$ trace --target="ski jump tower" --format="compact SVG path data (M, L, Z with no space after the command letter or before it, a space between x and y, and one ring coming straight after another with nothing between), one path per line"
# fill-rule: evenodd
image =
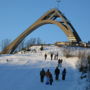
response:
M46 24L56 24L60 29L61 27L61 29L65 34L70 42L74 42L79 43L81 40L78 34L72 25L69 21L61 11L55 8L56 9L52 9L48 11L42 16L33 24L22 33L21 34L21 35L16 38L13 42L10 42L12 43L8 45L1 53L2 54L12 54L19 44L30 34L39 27Z

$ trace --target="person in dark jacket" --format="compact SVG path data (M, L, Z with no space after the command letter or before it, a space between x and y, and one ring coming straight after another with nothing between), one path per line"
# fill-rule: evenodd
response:
M56 67L55 72L55 79L58 80L59 80L59 77L60 71L58 67Z
M45 72L44 68L42 68L42 70L40 72L40 81L43 82L44 82Z
M56 55L56 59L58 60L58 52Z
M53 53L51 53L51 61L53 58Z
M64 68L64 70L62 72L62 80L65 80L66 74L66 68Z
M47 54L45 52L44 58L45 56L45 61L47 58Z

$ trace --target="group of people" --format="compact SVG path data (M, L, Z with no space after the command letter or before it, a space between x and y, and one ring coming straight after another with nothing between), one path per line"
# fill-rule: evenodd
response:
M58 59L58 67L62 67L62 65L63 59Z
M54 58L54 60L58 60L58 53L56 54L51 53L50 56L52 61ZM44 58L45 56L45 61L47 58L47 54L45 52Z
M48 84L52 85L53 79L52 74L49 70L49 68L46 73L43 67L42 70L40 72L40 81L43 82L44 82L45 75L46 77L46 84Z
M42 68L42 70L40 72L40 80L43 84L45 77L46 79L45 83L48 85L48 84L52 85L53 81L53 76L49 69L45 72L44 68ZM60 70L57 66L54 71L55 76L55 80L59 80ZM66 74L66 68L64 68L62 72L62 80L65 80Z
M62 59L58 59L58 53L55 54L53 53L50 54L51 60L55 59L53 60L58 60L58 64L54 71L55 76L55 80L59 80L59 76L61 73L62 79L63 80L65 80L66 74L66 68L64 68L62 72L60 69L62 66L63 59L62 61ZM43 84L44 80L45 80L45 83L48 84L52 85L53 81L53 76L49 69L46 71L45 71L43 67L42 70L40 72L40 80ZM46 52L44 56L45 60L47 59L47 55ZM44 79L46 78L46 80Z

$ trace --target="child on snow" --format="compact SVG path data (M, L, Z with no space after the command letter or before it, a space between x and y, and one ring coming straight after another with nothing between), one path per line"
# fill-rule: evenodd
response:
M46 73L46 85L50 84L51 85L52 85L53 79L51 72L50 73L49 68Z

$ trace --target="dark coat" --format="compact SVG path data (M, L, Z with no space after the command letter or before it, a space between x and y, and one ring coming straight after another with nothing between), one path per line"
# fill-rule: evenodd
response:
M66 70L65 68L62 72L62 75L66 75Z
M55 74L58 75L59 75L60 71L57 67L55 70Z
M40 72L40 76L45 76L45 71L43 70L41 71Z

